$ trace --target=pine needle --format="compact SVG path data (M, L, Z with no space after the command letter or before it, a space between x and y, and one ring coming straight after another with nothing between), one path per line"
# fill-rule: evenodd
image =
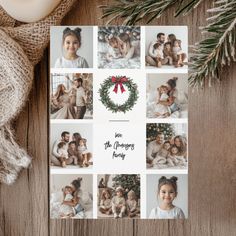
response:
M155 19L160 17L165 11L174 5L177 5L177 8L175 12L176 17L180 15L185 15L191 10L199 5L203 0L148 0L144 1L138 0L131 1L117 0L115 5L108 5L110 6L104 5L100 6L103 10L102 18L113 16L106 24L110 24L113 20L123 18L123 25L134 25L139 21L146 17L146 23L149 23Z
M221 0L215 2L215 7L207 11L215 15L207 19L208 25L201 28L202 32L208 33L208 37L200 42L194 47L193 51L193 55L190 59L190 71L189 82L190 86L195 87L203 87L207 80L210 87L213 81L219 81L221 72L224 66L229 66L231 63L236 61L235 48L236 50L236 0Z

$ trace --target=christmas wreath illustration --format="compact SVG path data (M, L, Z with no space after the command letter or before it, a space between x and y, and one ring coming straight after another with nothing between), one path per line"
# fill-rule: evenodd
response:
M100 96L100 100L106 108L114 113L121 112L125 113L126 112L130 110L132 110L133 106L135 105L138 98L138 94L137 85L129 78L125 76L110 76L101 84L101 88L99 90ZM117 94L120 87L121 94L125 93L127 88L129 92L129 96L127 100L122 104L118 104L113 101L112 100L109 95L110 93L110 87L111 89L113 85L114 87L113 92Z

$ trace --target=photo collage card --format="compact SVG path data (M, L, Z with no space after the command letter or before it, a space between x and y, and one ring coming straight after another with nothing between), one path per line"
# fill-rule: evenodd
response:
M50 129L49 148L50 190L50 218L55 219L188 219L188 168L189 164L188 145L188 28L184 26L53 26L50 33L50 92L49 99Z

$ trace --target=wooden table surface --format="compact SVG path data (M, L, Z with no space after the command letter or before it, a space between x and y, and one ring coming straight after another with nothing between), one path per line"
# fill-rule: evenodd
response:
M49 79L49 55L47 50L42 61L36 68L34 85L28 102L25 108L14 125L19 143L25 147L34 158L32 166L29 170L24 170L15 184L11 186L0 185L0 236L30 236L87 235L91 236L100 235L142 236L146 235L177 236L183 235L210 236L227 236L236 235L236 121L236 63L222 73L223 82L211 88L195 92L189 91L189 194L189 219L184 221L170 220L49 220L48 195L48 182L49 178L48 161L48 115L47 102ZM189 25L189 44L193 44L201 38L198 27L205 24L206 10L210 5L209 1L205 1L194 12L185 17L173 18L174 9L170 9L166 14L157 21L153 21L152 25ZM80 0L63 21L63 25L103 25L104 21L100 20L101 12L98 5L112 1L92 1Z

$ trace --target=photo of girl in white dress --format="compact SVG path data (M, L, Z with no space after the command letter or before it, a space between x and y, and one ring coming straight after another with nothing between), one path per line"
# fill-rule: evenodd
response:
M59 26L51 28L51 36L50 40L54 43L51 43L51 67L56 68L89 68L93 67L93 27L65 27Z
M188 218L188 194L187 190L188 186L188 182L187 175L156 175L152 174L147 176L147 209L146 207L147 214L147 218L152 219L184 219Z

